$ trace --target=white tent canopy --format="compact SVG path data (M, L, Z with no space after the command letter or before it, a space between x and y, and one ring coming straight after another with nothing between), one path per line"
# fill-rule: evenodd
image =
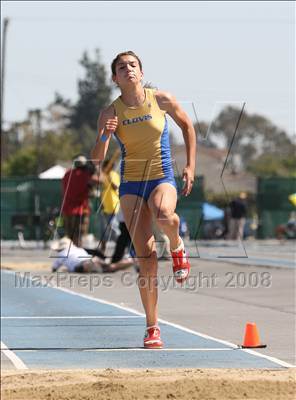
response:
M67 169L59 165L56 165L39 174L39 178L42 179L61 179L64 177L66 170Z

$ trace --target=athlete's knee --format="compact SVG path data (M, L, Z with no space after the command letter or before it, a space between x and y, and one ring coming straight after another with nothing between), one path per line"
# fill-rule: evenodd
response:
M158 224L158 225L162 226L167 225L178 225L179 221L179 218L177 214L172 209L168 208L161 208L156 216L156 220Z
M175 214L174 209L168 206L160 206L159 208L155 210L156 216L157 221L161 222L164 221L170 221L175 219Z

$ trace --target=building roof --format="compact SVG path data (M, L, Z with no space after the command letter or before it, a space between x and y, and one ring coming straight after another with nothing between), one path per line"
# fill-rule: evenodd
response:
M204 178L204 189L216 193L221 193L225 192L223 185L224 184L227 192L234 192L245 191L251 193L256 193L256 176L238 168L235 172L231 165L232 158L230 153L230 155L222 176L223 184L221 180L221 175L228 153L227 149L210 148L198 143L197 158L195 173L197 175L202 175ZM172 147L172 156L175 166L175 170L180 176L181 174L186 162L186 150L184 145L176 145Z

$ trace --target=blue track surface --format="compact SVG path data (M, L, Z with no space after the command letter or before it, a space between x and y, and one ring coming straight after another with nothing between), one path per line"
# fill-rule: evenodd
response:
M278 363L269 360L246 352L215 340L206 338L165 323L160 324L165 347L163 350L149 350L143 349L143 337L145 325L144 317L126 310L49 287L16 287L15 273L2 272L2 342L23 361L28 368L188 368L282 368Z

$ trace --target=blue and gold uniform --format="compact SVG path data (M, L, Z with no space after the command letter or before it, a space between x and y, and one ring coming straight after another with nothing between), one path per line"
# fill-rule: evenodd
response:
M120 196L127 194L134 194L142 197L147 200L152 190L159 184L167 181L176 187L172 164L169 139L168 125L164 110L161 110L154 95L154 89L145 89L145 102L139 107L129 107L123 103L119 96L113 103L118 120L118 125L115 134L115 136L120 145L122 154L121 167L121 182L119 190Z

